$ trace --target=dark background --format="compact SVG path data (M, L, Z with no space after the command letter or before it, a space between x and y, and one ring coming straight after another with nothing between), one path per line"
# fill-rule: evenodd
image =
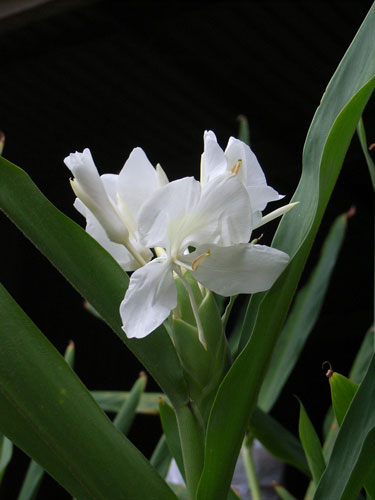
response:
M160 162L171 180L186 175L198 175L204 129L214 130L223 149L230 135L237 135L239 113L249 118L252 145L271 185L290 200L300 176L302 148L308 128L326 86L371 5L371 1L298 2L294 1L197 2L52 1L0 2L1 77L0 82L0 129L6 133L5 157L25 169L48 198L60 209L82 225L83 220L72 206L74 197L68 182L70 175L62 160L71 152L90 147L100 172L118 172L134 146L142 146L153 164ZM319 431L329 402L328 384L321 369L322 361L329 359L337 371L346 374L362 337L372 321L373 256L373 196L365 162L355 136L304 277L316 260L322 239L336 216L356 204L358 214L350 220L348 233L320 319L273 413L289 430L297 431L298 406L293 393L301 398ZM109 328L82 309L82 299L2 214L0 280L61 353L71 338L76 342L76 372L90 389L129 389L141 367ZM149 457L160 431L157 418L139 416L129 436ZM17 460L8 469L0 495L7 499L15 498L27 460L17 453ZM47 478L39 498L69 498ZM305 484L298 475L288 471L286 480L289 488L300 498ZM375 141L373 97L365 116L369 143ZM265 240L271 240L271 227L266 229ZM157 387L150 380L149 389ZM16 3L21 9L14 13Z

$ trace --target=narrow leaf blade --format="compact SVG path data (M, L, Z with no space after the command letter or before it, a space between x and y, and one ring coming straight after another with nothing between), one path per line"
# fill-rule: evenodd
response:
M375 29L375 7L373 6L330 82L312 122L305 144L302 177L293 200L303 202L282 218L273 245L291 255L291 262L270 291L255 296L247 315L241 343L242 350L220 386L210 417L207 431L205 461L197 498L203 500L210 498L223 499L227 492L250 414L255 406L257 396L276 341L329 199L360 116L374 88L375 80L375 45L372 40ZM233 387L240 388L234 392Z
M320 258L307 283L298 293L292 309L277 341L266 376L262 385L258 401L258 405L265 411L270 411L295 365L302 349L318 318L325 298L331 276L343 242L347 226L347 217L345 213L336 219L329 232L323 245Z
M175 500L175 495L143 456L113 425L95 402L87 390L62 357L37 328L1 285L0 287L0 335L1 339L0 360L0 431L35 460L72 494L78 498L89 498L104 499L113 498L134 500L147 498Z
M317 484L325 469L325 462L320 441L303 405L299 400L300 407L299 430L299 434L313 478L315 484Z

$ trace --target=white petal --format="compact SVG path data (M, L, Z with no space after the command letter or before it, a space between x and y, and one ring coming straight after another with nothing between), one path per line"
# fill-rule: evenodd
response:
M169 183L168 177L163 169L160 164L157 164L156 167L156 175L157 183L158 187L161 187Z
M106 193L105 188L94 163L89 149L86 148L82 153L73 153L63 161L73 173L75 179L70 182L76 195L96 217L105 230L109 238L113 241L119 243L123 242L127 237L128 233L127 229L121 220Z
M217 175L221 175L226 172L227 168L227 161L225 157L224 152L218 144L215 134L211 131L205 131L204 136L204 152L202 156L201 163L201 180L202 186L211 179Z
M240 243L247 243L250 237L252 225L252 211L246 190L235 174L224 174L215 177L203 187L202 192L201 199L196 209L197 215L200 220L204 222L204 226L198 231L190 235L189 245L197 246L201 243L213 243L225 246Z
M95 200L98 205L105 205L109 202L103 185L96 167L92 158L91 151L87 148L81 153L78 152L72 153L64 159L65 165L69 168L83 190L87 192L88 195Z
M87 207L77 198L74 203L75 208L86 218L86 231L103 247L106 249L125 271L132 271L140 267L140 265L123 245L111 242L106 233L101 225ZM144 256L145 260L149 260L152 256L151 251L148 257Z
M208 245L200 247L192 254L184 258L187 261L197 257L205 252L209 251L210 255L202 261L196 270L191 272L198 281L209 289L224 296L231 296L240 293L254 293L268 290L276 280L289 262L289 257L286 253L270 247L250 244L244 244L228 247L220 247L213 245Z
M236 138L230 137L225 153L228 163L228 168L231 169L240 159L242 163L239 173L244 176L243 183L244 181L245 186L253 185L251 186L266 185L266 180L262 169L255 155L248 145Z
M249 194L251 205L254 211L263 211L268 203L272 201L276 201L283 198L285 196L277 194L279 193L271 187L266 185L262 186L247 186L247 190Z
M131 276L129 287L123 300L120 307L120 312L123 323L123 329L129 338L142 338L146 336L158 327L168 316L171 310L177 306L177 292L172 273L170 262L162 258L158 258L137 270Z
M228 162L228 168L232 168L235 163L241 160L241 167L239 171L239 176L246 187L248 191L253 211L263 211L268 202L275 201L283 198L273 188L267 185L264 173L255 155L248 145L238 139L231 137L228 142L225 152Z
M144 202L149 198L160 185L160 174L158 175L142 149L137 146L131 153L119 175L119 194L124 199L130 210L134 218L137 219L139 211Z
M187 177L172 182L162 187L143 205L138 218L138 229L144 244L149 247L161 246L162 247L167 247L169 243L168 234L168 228L171 222L184 218L185 215L193 212L199 201L201 192L201 184L192 177ZM181 225L181 234L185 235L186 231Z

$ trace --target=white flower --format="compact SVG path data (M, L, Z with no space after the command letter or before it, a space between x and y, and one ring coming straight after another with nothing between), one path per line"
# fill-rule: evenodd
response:
M173 275L173 270L184 280L181 268L189 269L194 277L206 287L222 295L231 295L239 293L253 293L268 289L278 277L290 258L284 253L272 248L248 243L251 234L252 222L252 213L249 197L245 188L236 175L217 175L203 186L193 178L185 178L171 183L163 187L144 204L138 217L138 228L146 247L163 247L166 253L136 271L131 276L130 284L120 308L124 331L128 337L142 338L150 333L163 322L177 305L177 293ZM192 303L200 339L204 345L204 335L201 330L199 316ZM191 247L196 249L189 253Z
M273 188L267 185L265 176L254 153L247 144L231 136L224 152L217 142L214 132L210 131L205 131L204 136L204 152L201 159L201 183L204 184L218 175L236 173L246 188L250 199L253 216L253 228L259 227L262 216L262 212L266 207L268 202L280 200L283 196L278 194Z
M111 174L99 175L91 155L90 150L86 148L82 153L77 152L69 155L64 161L73 174L72 187L77 197L74 204L75 208L87 219L86 231L100 243L119 263L125 270L131 271L145 264L152 256L151 250L140 243L137 224L138 215L142 205L156 190L168 182L166 175L160 166L154 168L149 161L141 148L135 148L130 155L119 175Z

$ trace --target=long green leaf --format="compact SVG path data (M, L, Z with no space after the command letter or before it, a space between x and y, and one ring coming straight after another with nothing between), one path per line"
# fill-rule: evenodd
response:
M374 473L375 461L374 449L375 443L375 356L373 356L365 377L357 391L342 423L328 464L315 493L314 500L335 500L339 498L343 500L355 499L368 476Z
M56 267L93 307L140 360L147 370L157 381L176 406L183 405L187 397L182 371L175 350L165 329L161 326L152 334L141 340L127 338L121 327L121 319L119 313L119 305L124 296L129 280L126 274L107 252L79 226L63 214L47 200L24 171L3 158L0 158L0 208Z
M42 466L33 460L31 460L28 468L19 493L17 500L33 500L36 496L42 481L43 477L45 471ZM64 354L64 358L67 363L72 369L74 368L75 348L74 342L70 341L66 349Z
M169 450L166 440L165 434L162 435L154 450L150 459L151 464L158 472L163 479L165 479L167 475L172 456Z
M33 500L35 499L45 472L43 467L41 467L35 460L31 460L24 479L18 496L16 500Z
M301 401L299 401L300 407L299 430L300 439L305 452L306 456L313 478L315 484L317 484L325 469L325 462L320 441L314 428Z
M249 429L252 435L257 438L270 453L282 461L293 465L308 476L311 476L307 463L303 449L297 438L286 429L276 420L271 416L257 407L250 418Z
M126 435L129 431L134 419L136 415L136 409L138 405L147 383L147 378L145 373L141 373L140 376L133 386L129 394L129 396L122 405L113 421L113 425Z
M282 218L273 245L291 255L290 264L269 292L255 296L248 311L241 346L245 347L237 358L220 387L212 410L207 430L205 460L197 498L201 500L222 500L226 495L250 414L254 408L259 390L277 338L329 199L360 116L373 90L375 81L375 45L374 41L375 23L375 10L373 6L328 86L314 118L306 140L303 157L303 173L293 200L302 202Z
M128 400L130 392L124 391L91 391L92 395L102 409L105 411L117 413L120 409L123 403ZM159 399L162 398L167 399L163 393L146 392L142 394L139 403L136 409L137 413L148 414L159 414Z
M275 491L278 495L281 500L297 500L294 496L289 493L285 488L279 485L274 485L274 489Z
M375 165L370 154L369 153L367 143L366 135L363 120L361 116L357 128L357 132L363 153L367 164L372 184L373 189L375 192Z
M12 457L13 451L13 445L11 441L5 436L1 434L0 435L0 485L7 467Z
M307 283L298 293L291 312L281 332L272 355L271 361L259 395L258 406L265 411L270 411L295 365L302 349L319 316L334 267L343 242L347 226L347 215L344 214L336 218L323 245L320 258Z
M350 376L349 377L354 383L359 384L361 383L366 373L374 351L374 326L371 326L367 332L363 340L360 348L357 354L350 372Z
M334 372L330 375L329 380L331 391L331 397L335 415L339 426L341 426L342 423L358 388L358 385L344 376L336 372ZM364 482L364 486L368 495L371 499L375 499L375 476L368 476ZM375 457L373 457L374 466L375 468Z
M106 499L110 498L134 500L139 499L172 500L176 497L139 451L113 425L96 403L82 383L56 350L37 328L1 285L0 288L0 335L1 339L0 360L0 431L35 460L74 496L80 499Z
M180 472L183 477L185 477L184 463L182 454L179 434L177 421L175 413L173 409L164 399L160 399L159 403L160 415L163 430L169 450L176 462Z

